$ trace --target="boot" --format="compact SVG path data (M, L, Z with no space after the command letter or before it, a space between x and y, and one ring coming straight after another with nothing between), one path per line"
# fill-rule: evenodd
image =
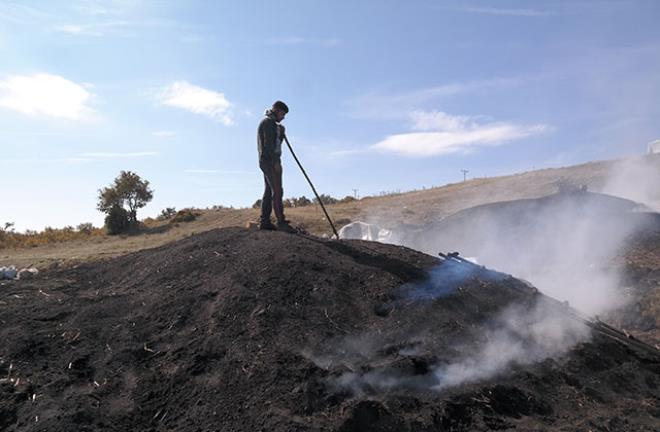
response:
M278 228L269 220L262 220L259 224L259 230L263 230L272 231L276 230Z
M289 221L285 220L277 223L277 230L280 231L290 233L297 233L297 230L290 225Z

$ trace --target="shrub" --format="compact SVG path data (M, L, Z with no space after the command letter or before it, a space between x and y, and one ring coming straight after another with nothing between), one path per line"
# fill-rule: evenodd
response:
M261 208L262 200L263 199L259 199L255 201L255 202L252 206L253 209L257 209Z
M196 211L191 208L187 208L181 210L176 213L174 217L170 221L170 223L187 222L195 221L197 217L201 215L201 212Z
M307 206L312 204L312 203L308 198L303 195L303 196L296 198L295 197L291 199L292 203L292 207L302 207Z
M164 220L168 220L175 216L177 213L175 207L168 207L164 209L163 209L160 214L157 218L157 220L163 221Z
M115 235L127 232L130 226L129 213L124 208L118 205L113 205L110 209L105 219L105 225L108 235Z
M62 228L45 227L41 232L35 230L27 229L22 233L14 231L13 225L2 227L0 225L0 249L7 248L34 247L47 244L89 239L90 236L100 236L104 235L104 230L100 228L96 228L90 223L82 223L76 228L69 226Z
M321 194L320 197L323 203L328 205L337 203L338 201L337 199L329 195L323 194ZM314 199L313 203L318 204L319 201L318 198L314 198Z
M91 235L94 229L94 227L92 223L80 223L76 228L77 231L84 234L89 235Z

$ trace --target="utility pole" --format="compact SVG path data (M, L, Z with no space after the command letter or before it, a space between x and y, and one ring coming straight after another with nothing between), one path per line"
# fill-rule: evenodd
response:
M466 180L466 176L469 171L470 170L465 169L461 169L461 171L463 174L464 180L463 178L464 183Z
M355 199L358 199L358 193L359 189L355 189L355 188L351 190L355 193L354 194Z

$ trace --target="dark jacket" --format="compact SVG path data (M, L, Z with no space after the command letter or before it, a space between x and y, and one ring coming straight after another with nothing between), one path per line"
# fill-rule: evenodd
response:
M278 124L272 115L267 112L266 116L260 123L258 128L257 139L259 158L260 161L275 161L280 159L281 155L281 144L284 137L285 130L284 126Z

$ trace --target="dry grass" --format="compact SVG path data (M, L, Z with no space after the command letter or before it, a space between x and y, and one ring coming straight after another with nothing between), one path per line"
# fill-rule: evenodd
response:
M328 205L328 212L339 227L349 221L361 220L381 223L385 225L403 223L425 223L477 205L501 201L540 197L556 192L558 183L567 180L574 184L587 185L590 191L601 192L614 161L590 163L572 167L535 171L508 176L478 179L425 190L380 197L367 197L353 202ZM156 247L181 238L216 228L231 226L245 226L247 222L258 219L258 211L254 209L222 209L201 211L200 216L192 222L173 224L153 220L148 221L146 231L135 235L111 236L95 234L87 236L57 234L53 237L43 236L31 243L18 243L9 249L0 249L0 265L11 265L24 266L29 264L44 267L54 264L66 264L120 255L139 250ZM286 209L287 217L296 225L301 225L311 233L322 236L331 236L331 231L319 205Z
M17 248L30 248L48 244L69 242L79 240L81 241L88 240L93 237L105 236L105 230L100 228L94 228L90 230L77 230L72 227L67 227L60 229L47 227L42 232L30 231L25 233L21 233L10 231L0 230L0 249Z

